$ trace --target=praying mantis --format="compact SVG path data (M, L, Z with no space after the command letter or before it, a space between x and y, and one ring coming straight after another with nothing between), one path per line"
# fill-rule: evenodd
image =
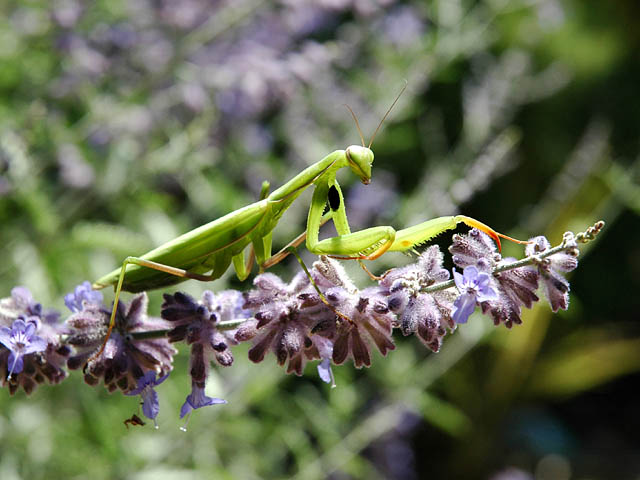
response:
M106 337L101 349L92 359L100 355L113 328L121 291L137 292L169 286L189 279L212 281L222 276L232 264L239 279L244 280L249 276L255 258L261 271L277 263L289 253L286 248L271 257L272 234L283 214L302 192L314 185L305 232L290 244L295 246L306 239L306 248L313 254L330 256L339 259L374 260L388 251L407 251L445 231L454 229L460 222L488 233L500 248L500 237L523 243L499 233L477 220L462 215L439 217L399 231L390 226L378 226L352 232L347 218L343 194L336 177L337 172L346 167L366 185L371 181L374 154L370 147L380 126L395 104L395 100L375 131L369 146L365 146L357 119L351 110L362 139L362 146L352 145L343 150L336 150L301 172L279 188L269 194L269 183L264 183L260 200L201 226L138 257L128 256L119 267L92 284L95 290L115 285L114 304ZM319 240L319 229L328 219L333 221L338 236ZM251 251L246 260L244 252L248 247Z

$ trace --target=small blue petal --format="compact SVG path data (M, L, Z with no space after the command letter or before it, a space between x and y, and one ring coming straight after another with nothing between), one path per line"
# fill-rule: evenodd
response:
M11 343L12 334L12 330L8 327L1 327L0 330L0 343L2 343L6 348L11 349L12 341Z
M488 287L483 291L478 292L477 299L478 302L482 302L487 301L494 300L498 298L498 294L492 287Z
M157 392L152 388L147 388L142 394L143 403L142 407L142 411L145 416L150 419L155 419L159 412L159 402Z
M466 323L469 317L475 309L476 301L475 296L471 294L461 294L454 302L454 306L452 314L452 319L458 324Z
M318 374L322 381L326 383L332 383L331 361L329 358L325 358L317 365Z
M29 344L25 346L24 350L24 354L28 354L42 351L46 350L47 346L47 342L42 338L34 335L31 339Z
M28 321L22 331L25 337L26 337L29 341L34 334L36 329L37 328L35 323L29 322Z
M70 311L75 313L79 311L76 305L76 301L74 293L69 293L64 296L64 302L67 307Z
M474 266L467 266L463 271L463 276L466 284L470 284L475 282L477 280L478 276L478 271L476 267Z
M465 280L463 275L458 272L454 269L453 270L454 281L455 283L457 288L461 291L466 288L465 287Z
M180 419L184 418L187 414L193 410L193 408L190 403L187 396L187 399L183 404L180 411Z
M18 374L22 371L24 362L23 361L22 354L15 354L11 351L8 358L8 364L11 365L9 372L9 378L14 374Z
M194 384L192 386L192 392L187 396L185 401L181 408L180 414L180 418L182 418L190 412L195 409L201 408L206 406L218 404L227 404L226 400L218 398L207 397L204 392L204 388L199 387Z
M167 373L167 374L161 377L159 377L156 381L155 379L154 385L157 386L164 382L169 376L170 374L171 373Z
M478 287L479 291L483 291L490 287L489 282L490 284L490 278L488 274L484 273L480 273L477 277L476 280L476 284Z

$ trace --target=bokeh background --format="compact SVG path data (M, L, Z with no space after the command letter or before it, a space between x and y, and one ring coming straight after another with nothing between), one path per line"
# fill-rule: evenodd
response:
M212 373L207 393L228 399L229 405L197 410L186 433L179 431L178 411L190 389L184 346L171 378L158 389L161 399L160 428L125 428L122 421L137 410L136 400L86 386L76 371L59 387L41 387L31 397L0 391L0 477L4 479L252 479L273 478L388 479L457 478L505 480L548 479L640 479L640 405L639 247L640 177L640 8L637 0L444 0L422 1L366 0L108 0L3 0L0 7L0 294L7 297L12 287L25 284L43 305L65 312L62 295L116 267L126 255L141 253L183 232L255 200L265 178L277 186L329 152L361 141L344 103L355 109L367 140L405 82L409 85L375 140L374 182L364 188L346 173L341 177L353 227L391 224L401 228L435 216L463 212L517 237L545 234L556 244L565 230L580 231L602 217L608 226L596 243L583 250L579 268L573 273L570 310L553 315L545 303L524 314L524 325L507 330L478 315L445 340L441 353L431 354L414 338L397 338L397 350L361 372L348 365L336 369L338 388L332 390L319 380L312 364L301 379L283 374L271 356L257 366L246 360L246 347L237 347L234 367ZM290 210L273 235L279 247L303 230L310 196L308 191ZM204 289L247 288L229 275L210 285L187 282L180 288L196 295ZM395 253L371 265L377 271L409 261ZM299 267L288 260L274 270L289 279ZM151 293L150 311L159 314L160 292ZM363 287L365 279L356 267L347 266ZM506 245L506 254L520 256L520 247Z

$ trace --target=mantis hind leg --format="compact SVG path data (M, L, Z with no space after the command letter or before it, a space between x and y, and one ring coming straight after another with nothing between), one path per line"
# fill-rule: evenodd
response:
M119 299L128 265L136 265L152 269L183 278L193 279L201 281L212 281L220 276L215 274L206 275L190 272L186 270L155 262L136 257L127 257L122 264L115 291L114 301L107 331L103 342L99 350L87 360L87 364L98 357L102 354L109 339L115 324L115 320L119 303Z

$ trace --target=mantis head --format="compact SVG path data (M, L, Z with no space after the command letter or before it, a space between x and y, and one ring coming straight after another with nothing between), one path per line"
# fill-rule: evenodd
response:
M371 149L363 146L351 145L346 150L346 157L350 168L360 179L365 184L369 184L371 177L371 166L374 159L374 155Z
M346 158L351 169L361 180L365 185L370 183L371 177L371 168L374 158L374 154L370 148L378 132L384 121L397 102L407 86L407 82L396 98L381 120L373 134L369 143L368 147L365 147L365 141L357 118L353 110L347 104L345 106L351 114L354 120L362 141L362 146L354 145L349 146L346 150Z

